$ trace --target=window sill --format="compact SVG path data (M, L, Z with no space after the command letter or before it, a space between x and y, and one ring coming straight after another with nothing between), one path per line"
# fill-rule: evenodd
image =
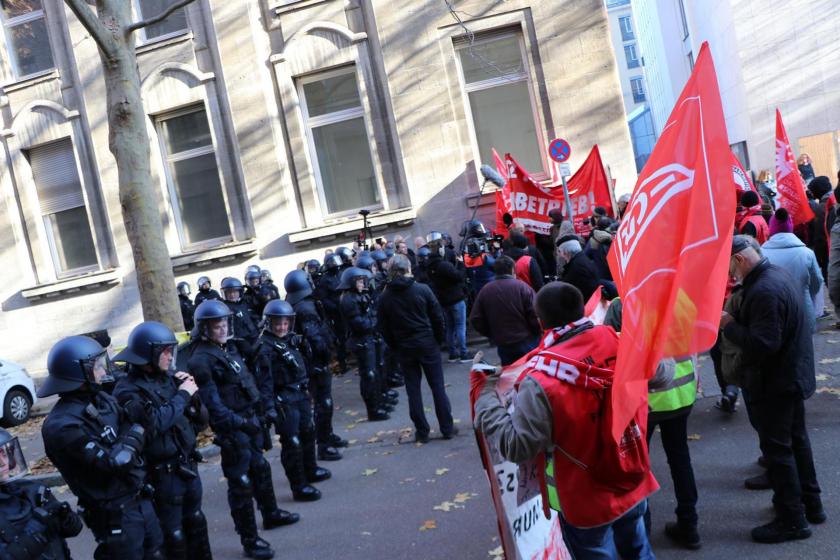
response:
M289 235L289 241L297 247L305 246L313 243L333 241L339 238L347 238L354 237L362 230L364 222L361 217L352 217L339 222L326 224L294 232ZM416 212L412 207L394 210L374 212L368 216L368 227L371 232L376 232L384 230L391 226L402 227L412 224L416 218Z
M275 14L278 15L308 7L325 2L328 0L274 0L270 5Z
M37 84L54 80L59 79L59 72L57 69L53 68L36 73L13 80L2 85L4 93L9 93L30 87Z
M117 269L95 272L29 288L21 291L22 296L31 302L59 297L97 289L118 284L122 279Z
M136 53L139 55L151 51L160 49L172 45L190 41L192 40L194 36L191 30L187 29L179 32L158 37L149 40L141 44L136 47Z
M241 258L251 257L257 253L257 247L254 239L242 242L235 242L207 249L182 254L171 258L174 273L175 272L181 272L193 267L199 268L209 266L214 263L225 262Z

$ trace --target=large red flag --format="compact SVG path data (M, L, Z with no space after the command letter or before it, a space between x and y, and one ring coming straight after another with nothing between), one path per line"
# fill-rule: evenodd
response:
M510 185L506 182L504 186L495 192L496 218L495 233L507 236L508 231L503 219L505 213L510 213ZM507 168L503 160L493 147L492 152L495 165L499 174L507 181Z
M805 184L798 170L780 112L777 108L776 113L776 163L775 167L778 197L778 204L787 209L795 225L806 223L814 218L814 214L809 205L805 190Z
M606 209L607 216L613 216L613 210L608 181L597 144L595 144L583 164L573 176L569 179L567 184L570 198L575 207L574 224L575 230L578 234L586 235L592 230L592 226L583 223L593 216L595 207L600 206Z
M732 166L733 178L736 189L736 204L742 193L751 190L758 193L752 181L744 169L734 152L732 152Z
M609 256L609 264L623 302L623 318L612 397L613 417L612 432L617 441L638 408L646 405L647 382L663 357L688 355L708 349L715 343L727 279L735 207L731 156L716 74L708 44L703 43L692 74L676 103L650 158L641 173Z

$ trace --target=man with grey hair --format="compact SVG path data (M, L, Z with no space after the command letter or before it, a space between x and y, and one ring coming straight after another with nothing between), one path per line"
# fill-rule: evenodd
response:
M819 524L827 520L821 500L805 419L804 401L815 392L814 350L811 331L802 300L803 294L787 271L772 264L763 256L756 240L746 234L733 237L729 274L741 284L742 302L733 314L722 312L720 328L724 337L738 347L742 363L744 397L748 405L752 424L758 433L761 450L768 465L768 475L774 494L775 520L752 530L752 537L756 542L772 543L809 538L812 534L808 523Z
M571 284L579 289L583 295L584 303L588 301L600 284L599 274L594 264L583 252L581 243L576 235L567 235L557 239L557 255L558 267L562 265L561 281Z
M378 325L386 343L399 359L405 381L406 392L408 397L410 416L415 426L415 441L426 444L429 440L430 427L424 412L420 382L424 373L433 396L435 411L443 438L450 439L458 433L452 417L450 402L445 390L441 356L439 347L444 338L445 329L443 312L434 294L427 285L416 282L411 275L411 265L407 256L395 253L389 264L390 279L378 302Z

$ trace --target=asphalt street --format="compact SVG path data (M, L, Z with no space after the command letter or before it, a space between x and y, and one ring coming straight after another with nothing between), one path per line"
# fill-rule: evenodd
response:
M262 533L278 552L278 559L338 558L359 559L501 559L495 520L487 479L482 469L469 423L468 400L468 365L446 364L445 374L455 417L460 420L461 433L451 441L441 440L436 432L428 445L413 444L404 393L390 421L366 423L358 388L358 378L352 373L335 378L334 391L339 408L334 419L337 431L352 442L342 461L322 464L332 470L334 478L319 485L325 496L319 502L300 504L293 502L280 464L278 447L269 453L280 507L302 514L299 524ZM651 446L652 467L663 488L650 499L653 521L652 543L658 559L713 559L736 558L740 560L833 559L840 557L838 486L840 482L840 456L837 452L837 424L840 390L840 332L830 328L833 323L825 322L816 337L818 392L808 403L808 421L829 521L815 529L812 539L781 545L761 545L750 542L748 530L771 519L770 493L744 490L743 479L759 473L757 440L740 405L737 412L728 416L713 407L718 392L709 359L701 357L701 393L689 422L690 444L700 497L699 510L703 548L695 553L676 548L662 534L664 523L673 519L674 500L668 467L657 435ZM240 558L242 552L226 506L226 484L216 457L200 468L205 487L204 508L211 525L211 540L216 558ZM69 544L76 559L92 558L94 543L87 529ZM430 423L436 427L429 391L423 392ZM39 444L25 442L30 462ZM66 488L58 487L58 496L73 500Z

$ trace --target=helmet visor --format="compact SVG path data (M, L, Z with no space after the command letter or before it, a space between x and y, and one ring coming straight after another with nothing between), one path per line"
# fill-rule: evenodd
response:
M101 353L86 359L81 360L81 365L88 382L100 384L109 374L110 370L110 361L106 350L103 350Z
M234 324L232 314L228 316L208 319L202 321L201 329L201 333L203 337L212 342L219 344L224 344L229 340L234 337Z
M166 372L171 370L176 362L177 359L178 345L169 343L170 344L157 344L152 347L152 363L156 365L160 371Z
M11 440L0 446L0 483L4 483L12 481L25 476L28 472L28 467L17 437L13 437Z

